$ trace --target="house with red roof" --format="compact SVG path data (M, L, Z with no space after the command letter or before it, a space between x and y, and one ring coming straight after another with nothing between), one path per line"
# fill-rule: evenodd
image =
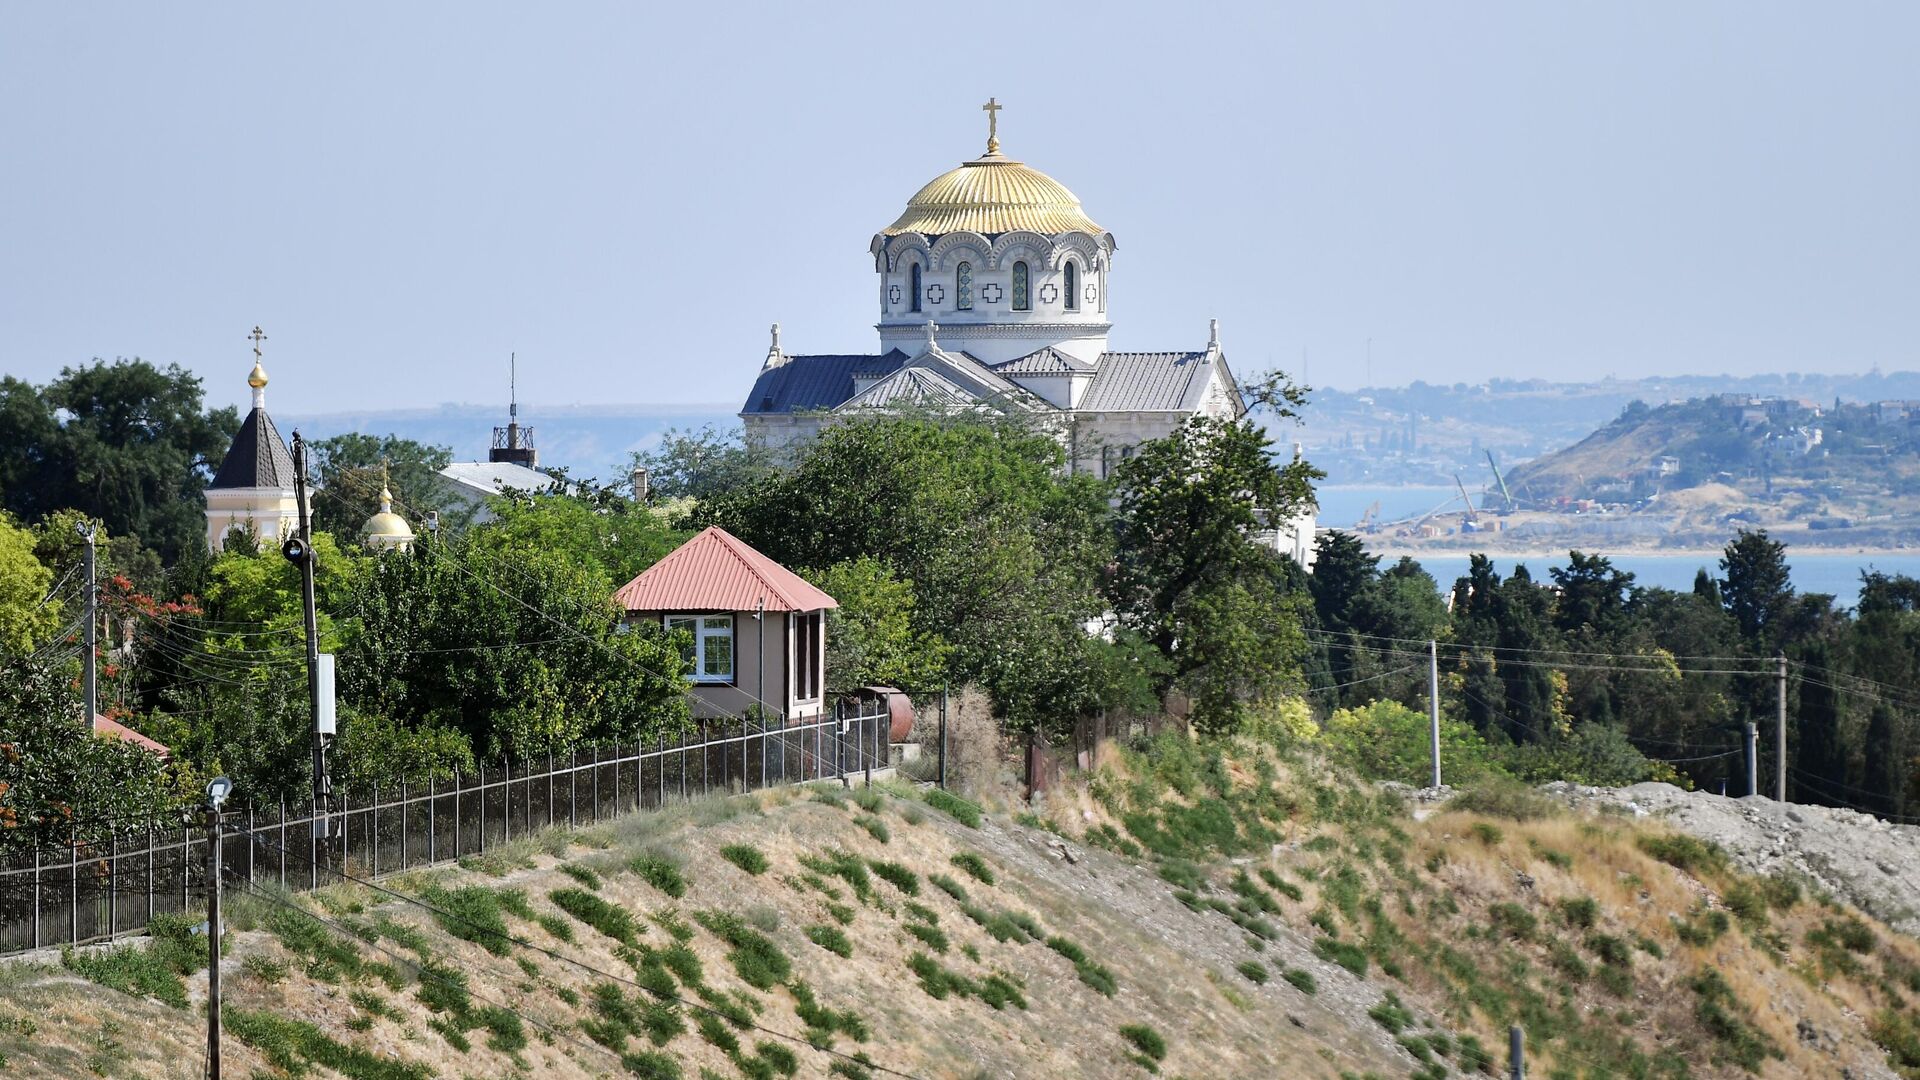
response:
M622 587L615 595L630 621L656 621L667 629L686 631L696 717L707 718L739 717L758 706L789 721L821 716L825 701L826 611L839 606L834 598L716 525L707 528Z

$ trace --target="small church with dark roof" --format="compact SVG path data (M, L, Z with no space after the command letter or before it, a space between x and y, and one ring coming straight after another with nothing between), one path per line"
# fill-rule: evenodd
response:
M1003 155L997 135L997 103L990 101L987 151L925 184L895 221L872 238L870 249L880 281L880 353L809 355L785 353L777 324L762 369L740 413L747 435L779 450L810 438L827 424L887 409L988 410L1029 415L1060 433L1075 470L1103 475L1142 442L1166 436L1195 415L1237 419L1247 411L1243 395L1222 351L1216 322L1202 349L1120 353L1108 349L1108 282L1115 237L1089 217L1073 193L1044 173Z
M252 405L206 492L207 537L211 550L220 552L234 530L250 531L264 543L276 545L293 534L297 526L299 503L292 456L265 407L265 390L268 380L263 365L260 344L266 337L257 326L250 337L254 344L255 363L247 381L252 390Z

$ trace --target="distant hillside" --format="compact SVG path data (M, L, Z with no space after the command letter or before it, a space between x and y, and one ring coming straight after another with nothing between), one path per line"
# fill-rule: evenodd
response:
M1797 502L1803 515L1842 514L1855 517L1913 512L1920 497L1920 402L1826 403L1793 398L1724 394L1654 407L1635 401L1610 423L1575 444L1510 470L1508 484L1518 500L1538 506L1585 499L1656 509L1734 508L1736 504Z

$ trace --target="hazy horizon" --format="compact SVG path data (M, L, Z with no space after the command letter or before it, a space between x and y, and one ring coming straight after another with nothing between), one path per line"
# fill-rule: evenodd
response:
M920 75L930 49L966 47L965 33L918 34L901 9L639 8L612 4L283 7L12 6L0 12L0 136L13 218L0 258L0 372L38 381L95 357L138 356L201 374L214 404L245 402L249 328L264 326L275 411L308 414L505 401L508 353L518 352L520 400L706 405L743 399L777 320L790 353L875 351L875 286L866 243L924 182L982 149L985 98L997 95L1005 150L1065 183L1119 242L1111 288L1115 349L1198 348L1214 317L1237 371L1284 366L1322 387L1659 374L1675 370L1858 372L1920 368L1920 213L1911 194L1920 182L1920 66L1910 62L1920 9L1886 2L1820 9L1739 3L1581 8L1503 2L1463 9L1390 4L1228 7L1201 12L1115 4L1075 19L1065 38L1033 7L973 8L982 41L952 75Z

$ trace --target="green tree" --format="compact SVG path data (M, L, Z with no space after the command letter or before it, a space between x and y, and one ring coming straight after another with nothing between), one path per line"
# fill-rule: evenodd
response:
M1725 550L1718 564L1723 574L1720 590L1726 609L1733 616L1742 638L1755 650L1771 650L1781 646L1776 626L1791 607L1794 592L1785 555L1785 545L1769 538L1765 530L1741 530Z
M1847 764L1848 756L1844 740L1841 701L1828 676L1817 676L1800 682L1796 720L1797 745L1791 749L1792 766L1805 776L1805 783L1795 780L1796 801L1830 804L1843 795L1850 786ZM1801 658L1811 669L1831 670L1832 656L1825 642L1814 642L1803 651Z
M748 487L772 471L774 457L764 445L746 438L738 428L722 433L710 424L697 431L667 430L656 447L633 454L632 468L647 468L650 500L690 499L705 500Z
M1870 811L1890 819L1901 820L1908 816L1910 781L1915 763L1911 739L1906 726L1888 703L1876 702L1870 713L1864 739L1865 763L1863 786L1869 794L1866 799Z
M327 532L344 539L356 541L365 522L379 510L379 496L384 481L394 497L394 510L409 519L416 532L423 532L427 513L438 512L443 529L462 527L470 513L469 505L454 495L452 486L438 472L452 461L451 451L443 446L430 446L394 435L378 436L348 433L309 442L311 482L327 495L313 500L313 530Z
M138 359L68 367L42 390L14 378L0 379L0 507L31 523L58 509L71 507L103 522L110 533L137 536L169 562L204 542L204 488L240 423L233 409L204 412L200 380L175 364L162 369Z
M53 572L36 559L34 536L30 531L18 526L8 514L0 511L0 655L29 653L55 633L61 624L63 606L48 594L53 582Z
M1181 687L1192 700L1194 726L1206 731L1233 731L1248 706L1299 685L1306 644L1300 626L1311 599L1293 593L1286 561L1253 539L1267 519L1283 520L1312 499L1312 482L1324 474L1300 460L1276 467L1266 435L1250 422L1195 417L1167 437L1142 443L1114 474L1118 553L1111 594L1120 620L1154 645L1170 661L1170 687Z
M669 527L662 512L639 505L609 489L576 485L567 491L497 497L488 501L495 518L470 530L465 542L469 549L507 556L542 551L559 555L578 565L592 568L615 587L623 585L686 541L687 533Z
M1586 554L1570 550L1567 567L1550 567L1549 572L1558 594L1552 622L1560 631L1570 634L1597 635L1593 640L1596 644L1609 641L1622 630L1628 619L1627 603L1633 589L1634 575L1615 569L1606 556Z
M1331 632L1344 633L1355 628L1353 620L1359 616L1367 595L1374 584L1379 557L1367 553L1360 537L1340 530L1328 530L1319 533L1315 540L1315 556L1310 587L1320 626Z
M840 694L867 685L886 685L922 694L942 686L949 647L940 637L915 628L916 599L912 583L901 579L876 559L866 557L805 574L810 581L836 599L840 606L828 611L826 635L828 690Z

